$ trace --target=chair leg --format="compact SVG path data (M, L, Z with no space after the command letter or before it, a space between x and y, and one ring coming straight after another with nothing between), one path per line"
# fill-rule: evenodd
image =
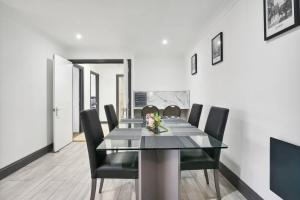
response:
M204 173L207 185L209 185L209 181L207 169L204 169Z
M138 179L135 179L135 188L136 200L139 200L139 183Z
M93 178L91 182L91 189L90 200L94 200L95 198L96 189L97 183L97 179L95 178Z
M219 176L218 171L217 169L214 169L214 179L216 191L217 197L218 200L221 200L221 197L219 185L219 178L218 174Z
M102 190L104 182L104 178L101 178L99 190L99 193L102 193Z

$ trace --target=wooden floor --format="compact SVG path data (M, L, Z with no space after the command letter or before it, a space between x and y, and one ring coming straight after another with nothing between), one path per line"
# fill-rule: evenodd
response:
M90 175L86 143L73 143L64 148L60 153L50 153L35 161L11 175L0 181L0 199L3 200L88 200L90 193ZM188 171L182 172L181 199L186 200L194 200L215 199L215 191L212 174L209 170L210 185L206 185L204 176L202 171ZM135 200L134 180L118 180L106 179L104 185L102 194L97 194L95 200ZM223 200L241 200L245 199L220 173L220 187Z

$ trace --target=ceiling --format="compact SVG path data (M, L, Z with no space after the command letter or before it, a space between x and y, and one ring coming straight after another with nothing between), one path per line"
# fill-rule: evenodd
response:
M164 52L174 54L181 54L186 52L196 40L207 23L223 9L228 4L234 0L25 0L0 0L3 3L16 10L26 18L31 24L62 44L68 48L81 49L104 49L129 51L133 53L159 53ZM81 33L83 37L81 40L76 40L75 33ZM161 44L163 38L168 39L169 43L165 46Z

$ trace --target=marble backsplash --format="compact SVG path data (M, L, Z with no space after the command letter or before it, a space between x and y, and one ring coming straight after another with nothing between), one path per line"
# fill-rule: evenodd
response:
M159 108L159 109L163 109L168 106L171 105L176 105L180 107L182 109L189 109L190 107L190 92L188 91L148 91L147 94L147 105L153 105Z

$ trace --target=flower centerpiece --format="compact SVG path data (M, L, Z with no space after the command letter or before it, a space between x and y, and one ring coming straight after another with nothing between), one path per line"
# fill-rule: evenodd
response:
M146 122L147 128L151 131L156 134L160 133L159 127L160 127L165 130L161 132L164 132L168 130L162 126L161 123L161 115L160 117L159 113L148 113L146 116Z

